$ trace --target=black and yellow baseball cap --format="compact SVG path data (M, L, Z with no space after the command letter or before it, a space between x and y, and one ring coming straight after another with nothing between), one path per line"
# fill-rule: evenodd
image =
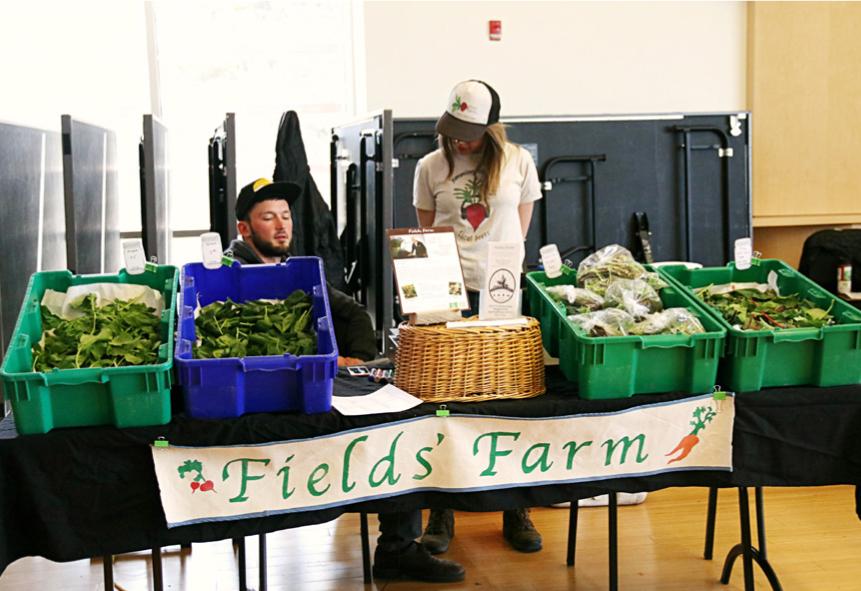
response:
M265 178L260 178L242 188L237 197L235 207L236 220L243 220L255 204L267 200L286 200L288 205L292 205L302 192L302 188L297 184L289 181L275 182Z

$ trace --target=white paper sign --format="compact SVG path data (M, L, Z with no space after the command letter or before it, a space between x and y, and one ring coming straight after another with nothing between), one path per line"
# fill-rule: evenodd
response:
M202 261L205 268L210 269L216 269L220 267L222 263L222 253L221 238L219 234L215 232L208 232L200 235L202 254Z
M362 396L332 396L332 406L344 416L368 415L404 411L421 404L422 400L413 396L390 383L372 393Z
M517 318L521 316L520 294L520 282L521 270L524 253L522 242L499 242L489 241L488 246L488 251L485 282L480 294L479 316L480 320L497 320Z
M130 275L138 275L143 273L146 268L146 257L141 238L130 239L123 240L122 245L125 268Z
M562 261L558 248L556 244L549 244L544 246L539 250L545 275L548 278L555 278L560 277L562 273L561 271Z
M744 270L751 267L752 253L752 238L745 238L737 239L734 244L734 258L736 270Z
M719 402L709 394L675 401L641 406L617 412L544 418L511 418L474 415L426 416L320 437L260 445L212 447L152 447L155 471L168 527L218 520L226 520L318 509L425 490L461 492L652 475L680 470L732 470L733 396Z

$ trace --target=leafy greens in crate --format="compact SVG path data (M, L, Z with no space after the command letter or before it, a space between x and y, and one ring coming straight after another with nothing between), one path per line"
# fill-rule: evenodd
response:
M743 330L766 330L796 328L818 328L834 324L834 318L830 313L833 303L827 309L823 309L798 294L780 295L772 289L765 285L756 287L749 287L741 289L730 289L731 286L708 286L695 290L695 294L707 305L720 312L729 323Z
M223 302L214 302L202 308L194 323L198 339L194 351L194 357L198 359L276 355L290 354L298 356L317 354L316 335L312 320L312 306L310 296L298 288L284 300L279 302L256 300L240 303L228 299Z
M122 300L115 300L98 307L96 295L89 294L73 304L72 308L82 313L79 317L67 320L55 315L44 304L41 308L43 335L41 342L33 345L33 370L43 372L53 369L71 369L147 365L158 363L158 351L161 341L159 334L160 320L153 309L142 303Z
M609 245L584 259L578 267L577 280L579 288L569 285L550 286L546 288L548 295L565 305L569 320L592 337L667 334L693 334L706 332L701 322L694 313L684 308L664 309L658 292L669 285L656 273L648 271L636 261L628 250L618 245Z

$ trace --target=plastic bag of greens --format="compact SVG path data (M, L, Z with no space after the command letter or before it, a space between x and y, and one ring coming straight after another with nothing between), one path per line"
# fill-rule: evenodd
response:
M643 320L630 327L630 334L643 335L668 334L683 334L688 335L706 332L698 317L688 309L679 307L677 308L670 308L648 316Z
M608 287L605 294L605 307L610 308L622 308L636 319L641 319L651 313L663 310L663 304L657 292L645 281L641 279L616 279Z
M546 288L546 292L556 301L564 303L568 314L578 314L600 309L604 306L604 299L599 295L585 289L579 288L572 285L560 285Z
M670 285L656 272L646 272L641 278L649 284L654 290L658 292L663 289Z
M582 261L578 267L577 276L577 284L603 296L612 279L619 278L632 279L639 278L646 274L645 268L637 262L626 248L613 244L605 247L597 251Z
M629 334L629 329L635 322L634 318L629 314L623 310L615 308L608 309L568 316L568 320L580 327L592 337L613 336L625 336Z

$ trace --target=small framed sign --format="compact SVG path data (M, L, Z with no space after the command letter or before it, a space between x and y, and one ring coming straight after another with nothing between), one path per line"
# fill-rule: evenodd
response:
M452 227L432 228L404 228L387 230L389 245L402 314L466 310L469 306L455 235Z

